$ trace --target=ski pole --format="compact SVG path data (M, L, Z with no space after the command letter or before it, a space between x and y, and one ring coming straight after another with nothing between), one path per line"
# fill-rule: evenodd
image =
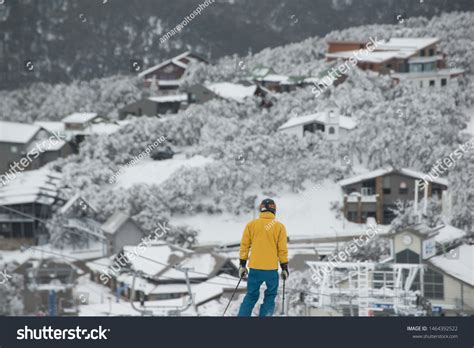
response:
M282 306L281 315L285 315L285 306L284 308L285 304L285 284L286 280L283 280L283 289Z
M225 316L225 314L235 294L243 277L240 277L239 281L238 281L237 285L234 290L230 299L224 311L223 316Z

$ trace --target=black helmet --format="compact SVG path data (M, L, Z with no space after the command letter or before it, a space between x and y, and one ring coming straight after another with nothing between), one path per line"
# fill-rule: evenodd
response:
M273 213L274 215L276 212L276 206L275 202L271 199L267 198L262 201L259 207L260 211L260 212L264 212L268 211Z

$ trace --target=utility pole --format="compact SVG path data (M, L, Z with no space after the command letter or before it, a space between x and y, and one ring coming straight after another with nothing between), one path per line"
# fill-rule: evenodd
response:
M193 270L190 268L180 268L184 273L185 274L187 289L188 287L188 292L191 299L192 304L196 314L197 315L199 314L198 311L193 294L192 293L190 282L188 274L189 270Z

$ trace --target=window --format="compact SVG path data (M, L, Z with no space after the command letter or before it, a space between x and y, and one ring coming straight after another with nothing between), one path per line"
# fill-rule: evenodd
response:
M396 254L396 263L411 263L416 264L420 263L420 258L419 254L416 253L409 249L406 249Z
M432 71L436 70L436 66L434 62L429 62L431 63L425 63L423 66L423 71Z
M429 56L434 56L434 50L435 49L431 48L429 50Z
M399 194L407 194L408 192L408 187L406 182L402 181L400 184L399 189Z
M334 127L329 127L329 134L335 134L335 130Z
M425 297L433 299L444 299L444 279L442 274L428 268L424 275L424 289Z
M18 151L18 147L16 146L11 146L10 150L11 150L12 153L17 153Z
M423 70L423 65L419 63L413 63L415 64L410 64L410 72L422 72Z
M425 55L425 50L423 49L421 50L420 51L420 56L424 57Z
M353 222L357 222L357 212L355 211L348 211L347 214L347 218L348 220Z
M431 87L435 86L435 80L430 80L429 83L430 88Z
M303 133L308 132L309 132L313 133L317 131L321 131L324 132L325 130L325 126L321 124L317 123L312 123L304 125L303 129Z
M446 86L447 84L447 79L446 78L442 78L441 81L441 86Z
M384 176L383 179L383 194L390 194L391 192L391 183L390 176Z

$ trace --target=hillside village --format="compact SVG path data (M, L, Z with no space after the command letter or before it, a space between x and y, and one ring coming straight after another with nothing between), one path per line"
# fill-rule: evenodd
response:
M188 50L126 77L115 77L67 87L39 86L39 94L26 98L27 112L17 103L21 96L30 95L31 89L0 93L0 257L0 267L10 279L0 290L0 314L12 315L107 316L220 316L238 282L239 244L244 225L257 214L257 202L270 195L278 205L277 218L287 226L291 272L286 308L277 308L291 315L324 316L453 316L474 314L474 291L473 176L474 168L473 61L470 53L447 42L453 34L472 39L473 13L452 13L428 21L420 17L402 29L390 25L359 27L242 57L225 57L215 63ZM375 37L375 49L362 55L351 69L350 60ZM343 252L364 236L367 242L348 255ZM240 301L234 299L227 315L236 315ZM327 271L327 261L342 253L335 267ZM239 299L246 293L244 281L237 290ZM457 21L457 29L440 25ZM377 232L374 238L367 233L373 227ZM394 35L378 35L382 30Z

